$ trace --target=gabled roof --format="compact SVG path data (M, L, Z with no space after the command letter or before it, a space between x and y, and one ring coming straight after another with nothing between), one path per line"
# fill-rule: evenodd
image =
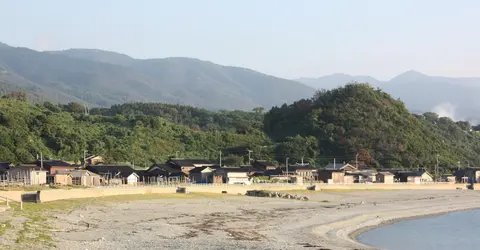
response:
M129 176L133 173L135 172L135 170L129 166L123 165L118 166L116 165L95 165L93 166L87 166L87 170L88 170L97 174L102 175L109 175L111 179L112 178L125 178Z
M179 176L184 175L181 169L173 167L172 165L165 163L161 163L163 164L156 164L152 166L144 172L143 173L144 176Z
M216 164L210 161L211 160L199 159L188 159L172 158L166 163L170 163L180 167L187 166L187 167L197 165L212 165Z
M395 175L390 172L384 171L381 172L376 173L379 174L386 176L390 176Z
M326 166L325 167L326 170L342 170L346 168L346 167L350 167L351 168L356 169L353 165L349 164L335 164L331 163Z
M86 170L78 170L70 172L70 175L73 177L91 176L99 176L99 175L93 172Z
M210 169L210 171L214 171L215 170L207 166L203 166L205 167L196 167L189 172L190 174L193 173L200 173L207 169Z

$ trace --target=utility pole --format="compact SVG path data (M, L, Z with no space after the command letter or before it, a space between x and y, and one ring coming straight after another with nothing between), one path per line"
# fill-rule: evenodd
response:
M336 159L334 157L334 164L333 162L334 166L334 171L336 168Z
M219 151L219 166L222 167L222 153L223 152Z
M357 165L355 166L357 170L358 168L358 158L359 154L357 151L355 163Z
M303 167L304 164L304 160L303 162L304 157L302 157L301 160L301 164Z
M248 151L249 165L251 165L251 153L254 151L250 150L246 150Z
M83 162L85 168L86 166L86 153L89 151L85 150L83 152Z
M435 171L435 175L438 182L438 174L439 160L439 154L437 154L436 157L436 162Z
M288 162L289 158L287 156L286 161L286 174L288 178Z
M41 151L40 153L40 165L42 171L43 169L43 155Z

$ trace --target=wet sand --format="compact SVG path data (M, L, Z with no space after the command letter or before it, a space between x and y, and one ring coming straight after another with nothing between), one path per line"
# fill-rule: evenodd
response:
M311 198L307 201L227 195L209 196L191 195L187 198L165 198L149 200L140 200L89 206L67 212L51 214L49 222L52 228L51 233L58 249L178 249L342 249L373 249L357 242L353 237L363 230L401 219L475 208L480 207L480 192L468 190L396 190L394 191L332 191L296 192Z

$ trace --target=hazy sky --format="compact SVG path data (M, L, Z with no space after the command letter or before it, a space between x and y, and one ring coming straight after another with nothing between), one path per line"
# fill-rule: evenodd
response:
M121 52L137 58L145 58L179 56L193 57L228 65L243 66L278 76L288 78L320 76L338 72L374 76L384 80L411 69L432 75L461 76L480 76L480 0L282 0L126 0L0 0L0 41L15 46L23 46L39 50L56 50L72 48L97 48Z

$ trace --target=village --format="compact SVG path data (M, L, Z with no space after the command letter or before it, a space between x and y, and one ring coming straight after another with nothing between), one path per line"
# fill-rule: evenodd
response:
M416 171L412 171L389 169L374 169L358 163L332 163L320 168L315 168L306 163L298 163L282 166L263 160L252 159L251 164L234 167L202 159L171 158L164 163L154 164L147 169L138 169L126 164L105 164L101 156L93 155L85 158L85 162L81 165L59 160L40 160L16 165L6 162L0 162L0 182L2 186L26 186L47 185L70 186L117 186L121 185L134 186L140 185L189 183L194 184L217 184L248 185L256 183L283 183L302 184L307 183L342 184L355 184L382 183L386 184L405 183L413 184L444 183L475 183L480 181L480 169L471 167L459 169L453 174L443 175L437 179L427 171L420 169Z

